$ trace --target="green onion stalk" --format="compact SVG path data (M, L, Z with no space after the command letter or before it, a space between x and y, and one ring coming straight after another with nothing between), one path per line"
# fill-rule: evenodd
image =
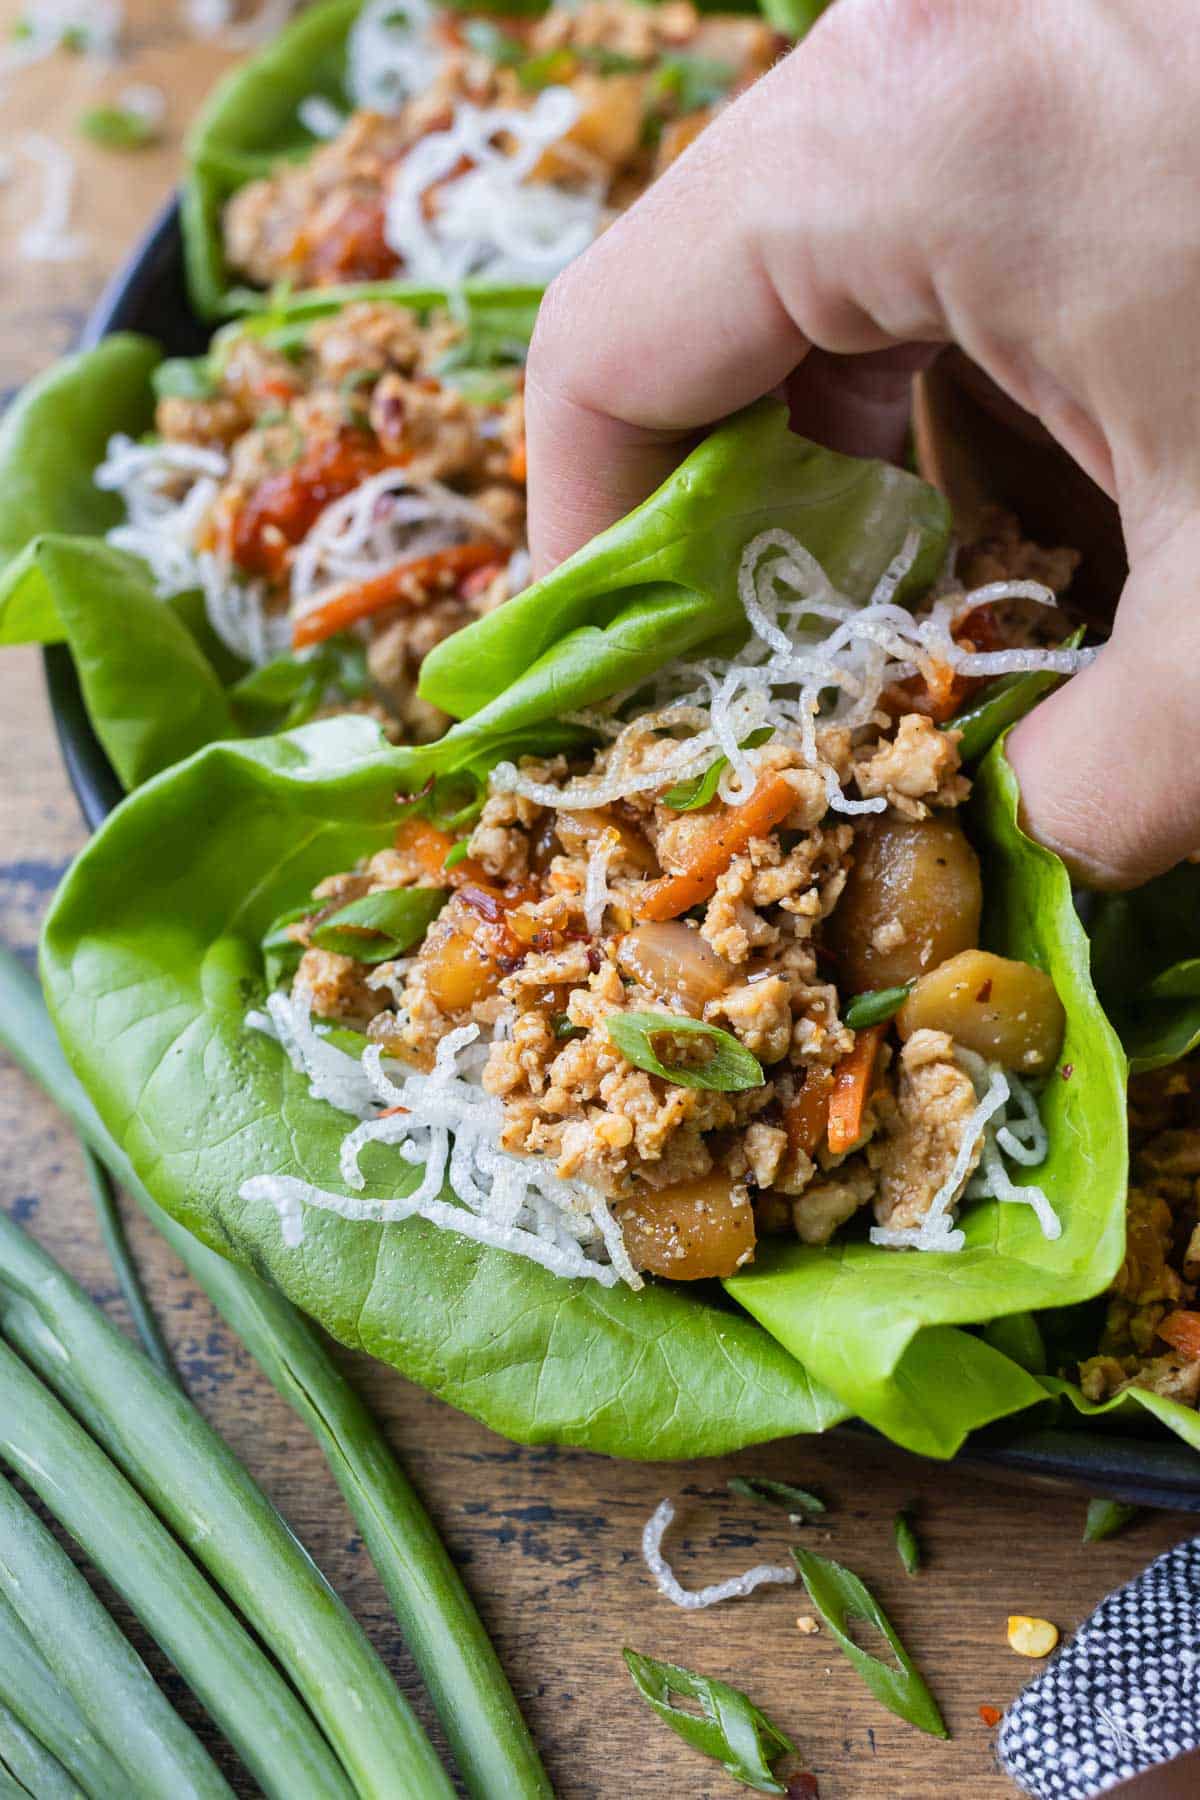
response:
M39 1739L8 1709L0 1703L0 1768L11 1775L33 1800L82 1800L81 1790Z
M125 1794L135 1792L144 1800L231 1800L231 1791L190 1728L179 1718L70 1558L7 1481L0 1477L0 1587L30 1633L36 1633L50 1666L100 1740L126 1772Z
M65 1686L52 1673L28 1631L0 1591L0 1703L36 1737L91 1800L128 1800L130 1779L117 1760L97 1738Z
M7 1344L0 1344L0 1456L22 1477L125 1600L216 1722L270 1799L352 1800L354 1791L302 1702L172 1535L97 1444ZM206 1547L244 1528L235 1510L215 1511L201 1485L189 1491L187 1461L167 1462L180 1482L182 1503L172 1521L188 1549L207 1562ZM17 1564L5 1589L28 1629L36 1628L20 1592L25 1568ZM68 1368L73 1354L68 1342L42 1339ZM113 1368L103 1370L111 1394L122 1394ZM266 1637L266 1621L249 1605L245 1610ZM28 1338L31 1320L20 1318L15 1338ZM5 1282L11 1263L6 1242L2 1250ZM21 1231L5 1217L3 1238ZM304 1629L303 1617L287 1620L293 1630ZM151 1367L127 1342L128 1355ZM121 1401L137 1405L137 1396L128 1393ZM49 1287L56 1278L52 1272L41 1277Z
M221 1439L18 1227L0 1223L0 1324L25 1357L54 1385L156 1509L191 1543L196 1509L212 1514L213 1532L192 1547L276 1651L321 1720L362 1794L395 1794L397 1771L418 1752L402 1724L403 1701L374 1658L360 1632L305 1557L307 1580L298 1587L282 1566L282 1525ZM275 1289L205 1247L159 1209L106 1129L65 1060L35 980L11 955L0 953L0 1041L61 1106L81 1136L141 1205L285 1398L315 1434L358 1525L443 1723L468 1790L489 1800L546 1800L553 1793L512 1692L465 1587L414 1490L358 1396L336 1368L314 1329ZM298 1590L333 1633L329 1643L293 1639ZM314 1682L339 1695L354 1686L367 1707L365 1728L329 1704ZM451 1791L439 1768L421 1793ZM239 1521L235 1534L214 1529L228 1509Z

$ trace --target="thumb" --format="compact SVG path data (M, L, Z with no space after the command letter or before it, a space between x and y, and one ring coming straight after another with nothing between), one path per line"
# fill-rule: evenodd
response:
M1133 562L1110 639L1093 664L1022 721L1009 740L1009 756L1020 783L1024 825L1033 837L1060 855L1082 885L1105 889L1126 889L1152 878L1200 847L1200 516L1192 511Z

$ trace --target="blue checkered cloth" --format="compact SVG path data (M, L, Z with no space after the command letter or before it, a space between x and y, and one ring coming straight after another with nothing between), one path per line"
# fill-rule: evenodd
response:
M1136 1579L1107 1597L1075 1635L1014 1701L1003 1721L996 1746L1001 1765L1022 1790L1040 1800L1086 1800L1154 1765L1200 1747L1200 1541L1185 1542L1156 1560Z

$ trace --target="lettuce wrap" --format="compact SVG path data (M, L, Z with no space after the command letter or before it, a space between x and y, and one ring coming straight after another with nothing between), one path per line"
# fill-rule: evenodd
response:
M1049 1149L1035 1174L1062 1228L1046 1238L1029 1208L980 1199L963 1215L964 1249L916 1255L862 1242L771 1248L724 1285L622 1287L569 1279L416 1218L382 1225L323 1211L307 1214L301 1241L285 1241L274 1206L238 1196L248 1183L280 1179L347 1196L349 1206L393 1203L421 1180L378 1146L366 1148L361 1195L345 1186L345 1116L311 1093L278 1044L245 1024L275 982L263 950L321 880L392 843L398 795L426 795L455 773L476 776L525 750L542 756L587 737L586 710L620 689L639 688L680 654L736 644L746 630L736 585L743 547L764 529L792 533L859 606L887 579L915 599L941 565L948 526L943 502L912 476L824 453L787 433L784 409L765 402L712 436L646 504L521 598L443 646L427 674L430 697L468 716L436 745L393 750L364 719L333 720L256 743L216 745L150 782L114 814L69 874L46 926L42 963L50 1003L71 1062L158 1201L213 1247L266 1273L344 1342L362 1346L509 1436L642 1456L698 1455L859 1415L911 1449L948 1457L971 1430L1046 1401L1044 1383L976 1330L989 1321L1099 1295L1120 1265L1124 1232L1123 1054L1091 987L1087 946L1062 865L1019 832L1015 784L999 741L987 752L971 804L970 835L985 867L984 945L1049 973L1065 1015L1065 1041L1041 1100Z
M160 345L134 334L115 334L95 349L62 361L24 391L0 424L0 644L68 642L72 650L87 713L123 787L127 790L209 742L259 733L302 721L331 697L356 698L363 688L362 646L343 637L315 646L302 661L286 651L255 669L215 632L205 598L196 587L167 593L144 558L103 541L126 517L122 499L96 482L112 443L149 444L158 401L193 402L202 415L206 396L219 390L213 371L248 345L293 364L323 322L354 317L370 307L398 309L420 321L446 305L444 293L392 283L295 299L219 335L206 358L166 359ZM506 289L467 311L452 380L488 379L519 363L535 317L537 296L526 289Z
M240 281L228 263L222 217L230 200L250 184L271 176L282 164L303 165L321 144L321 136L335 131L352 108L347 45L365 0L325 0L293 23L264 50L234 71L219 85L189 136L189 172L182 196L188 282L193 304L202 317L213 319L263 304L263 292ZM798 38L824 9L827 0L765 0L761 10L777 31ZM716 76L715 98L729 78L718 61L708 55L696 59L694 68L672 65L671 91L694 90L693 106L703 103ZM519 31L546 8L537 0L464 5L452 0L444 12L509 17ZM544 53L525 62L522 85L533 93L563 78L556 64ZM619 50L594 63L596 73L623 75L633 65ZM401 8L383 9L389 16L420 24L426 11L415 1ZM746 0L732 0L713 9L701 2L701 10L752 13L758 9ZM367 58L375 66L371 104L379 108L388 97L378 94L380 54ZM423 68L416 78L416 91L427 90L433 73ZM499 54L505 62L521 59L501 37ZM487 48L487 24L475 47Z

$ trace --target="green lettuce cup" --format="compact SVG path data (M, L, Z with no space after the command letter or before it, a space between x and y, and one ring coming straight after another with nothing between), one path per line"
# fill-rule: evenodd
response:
M260 652L223 624L237 595L254 578L229 565L214 594L200 590L204 556L179 535L191 496L210 479L204 469L227 464L223 442L205 439L210 414L218 422L232 374L254 352L264 368L298 372L318 329L333 320L357 321L360 338L379 331L391 314L421 322L446 313L446 293L388 282L285 302L218 335L203 358L169 358L150 338L122 333L57 365L23 392L0 425L0 644L66 642L71 648L89 720L122 785L128 790L208 743L298 724L324 704L361 702L369 686L364 641L344 633L320 640L299 658L283 642ZM446 350L445 392L483 420L516 385L538 298L529 289L505 289L460 314L461 337ZM244 498L248 505L319 436L260 408L244 418L234 452L240 456L257 432L281 440ZM351 370L333 395L346 409L348 439L364 436L367 400L389 370ZM149 482L177 480L171 458L190 459L189 487L156 509ZM116 465L141 458L150 470L140 490L135 473L116 481ZM155 428L164 408L174 409L175 437L167 442ZM131 516L140 500L151 530ZM192 442L186 440L188 408L195 419ZM192 536L208 529L198 517Z
M1031 1208L980 1198L962 1213L963 1249L912 1254L861 1241L769 1246L725 1281L643 1286L562 1276L423 1217L377 1219L416 1192L422 1172L375 1144L364 1152L361 1188L347 1178L347 1114L319 1097L273 1038L246 1025L266 1004L288 951L286 920L304 912L315 885L395 841L398 797L442 802L506 760L586 743L592 709L615 692L641 688L679 657L735 651L747 628L737 584L746 543L768 530L789 532L861 607L882 581L915 600L942 566L949 524L940 498L907 474L830 455L788 434L783 409L767 402L715 433L647 503L528 593L441 647L426 687L466 717L437 744L391 750L364 719L334 720L254 743L213 746L149 783L114 814L68 877L46 926L42 971L68 1057L158 1201L217 1249L268 1274L343 1341L364 1347L505 1433L639 1456L702 1454L788 1432L817 1430L853 1412L911 1449L948 1457L972 1430L1047 1402L1041 1380L979 1332L992 1321L1100 1294L1120 1264L1125 1223L1124 1056L1092 990L1087 946L1062 865L1019 832L1015 783L998 741L985 756L970 808L969 835L984 869L983 946L1048 973L1065 1015L1065 1037L1041 1097L1047 1154L1017 1178L1039 1184L1059 1229L1045 1236ZM294 1190L331 1196L338 1210L305 1209L302 1231L276 1210L276 1197ZM342 924L401 946L397 919L374 913ZM441 1192L439 1223L453 1223L454 1194ZM727 1064L740 1084L744 1057Z
M577 72L562 48L540 50L524 41L544 8L540 0L489 0L431 8L417 0L391 7L365 0L327 0L309 10L218 85L188 139L188 172L182 198L187 277L193 305L202 318L216 319L263 305L263 290L282 278L299 287L330 279L365 279L394 272L382 234L382 203L364 208L362 175L354 182L355 214L323 208L311 233L304 228L305 208L290 200L266 230L260 230L258 197L230 227L227 208L250 188L286 170L302 170L352 115L366 120L386 164L409 146L395 143L387 123L407 97L423 99L438 82L448 40L437 19L472 16L465 41L472 52L514 79L500 86L521 104L535 109L552 88L559 97ZM739 80L738 50L727 34L706 43L702 26L696 52L678 47L652 63L652 105L618 160L652 150L678 114L704 113ZM610 78L619 84L646 66L646 57L589 37L582 60L588 88L585 104L595 102L594 82ZM801 37L823 9L827 0L767 0L761 10L776 33ZM584 136L610 148L627 131L601 104L597 125ZM731 0L699 11L752 15L758 10L750 0ZM344 235L352 274L338 276L331 235ZM231 230L255 277L232 266L228 240ZM768 66L777 44L763 35L752 73ZM312 243L315 257L276 254L284 241ZM464 272L468 292L485 292L493 276ZM594 219L574 248L579 249L602 223L603 213L593 204ZM407 33L414 45L395 45ZM543 282L555 271L548 262Z

